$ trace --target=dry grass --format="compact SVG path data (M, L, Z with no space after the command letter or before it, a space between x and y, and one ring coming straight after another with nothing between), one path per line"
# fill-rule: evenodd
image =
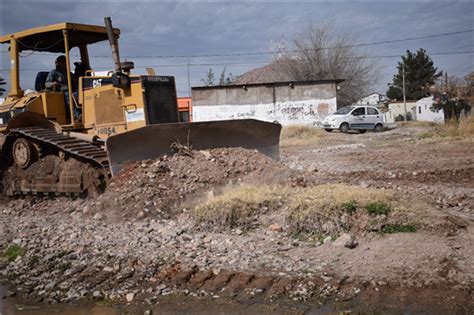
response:
M323 129L305 126L290 126L286 127L283 127L281 134L280 141L280 146L295 146L310 145L318 143L325 135L325 131Z
M368 216L367 206L373 204L379 204L391 209L395 207L395 198L392 193L384 190L370 189L364 188L357 186L351 186L336 184L322 185L311 187L290 196L290 205L286 220L289 228L293 233L307 233L323 235L336 235L342 231L349 230L352 224L348 218L352 215L361 215Z
M240 186L221 195L213 198L204 203L197 205L193 210L194 218L205 228L212 230L223 228L238 228L249 229L257 219L258 215L270 210L275 211L281 205L280 200L283 196L278 194L276 189L266 186L257 187L251 186Z
M395 124L400 127L432 127L436 125L437 124L433 122L423 121L408 121L406 122L402 121Z
M370 214L367 207L372 204L379 204L396 211L398 202L391 192L384 190L361 188L363 187L334 184L328 184L302 188L259 186L242 186L209 200L193 208L193 214L197 222L206 229L215 230L240 227L238 228L247 229L260 225L262 215L269 213L283 215L288 230L291 234L306 233L317 235L336 235L340 232L351 228L351 223L348 217L364 218L376 221L376 215Z
M474 139L474 116L470 116L464 117L457 121L453 120L449 121L443 125L435 126L435 133L440 136L443 137L459 139Z

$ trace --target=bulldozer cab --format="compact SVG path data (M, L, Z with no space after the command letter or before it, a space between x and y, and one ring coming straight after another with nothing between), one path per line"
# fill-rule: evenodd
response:
M0 131L5 130L9 121L17 114L26 111L36 113L59 124L65 130L72 130L99 136L104 139L110 136L149 125L180 122L174 77L170 76L144 75L132 75L133 62L119 62L117 39L121 32L110 25L105 27L70 23L61 23L32 29L0 37L0 43L9 44L11 65L11 88L6 100L0 108ZM26 95L20 87L20 54L24 51L36 51L63 54L66 58L67 88L65 92L57 92L44 89L48 71L37 72L35 83L36 92ZM91 67L88 51L88 45L108 40L112 48L112 55L116 70L103 73L94 72ZM72 67L70 50L77 47L79 51L80 62L75 64L74 74Z
M77 128L84 125L83 118L73 114L75 109L80 112L82 108L79 97L79 86L84 78L93 74L89 60L88 45L107 40L108 36L105 27L72 23L60 23L31 29L3 36L0 39L0 43L9 45L10 63L10 90L7 97L0 110L0 128L4 127L14 115L24 111L31 111L54 121L67 128ZM49 71L40 71L35 75L34 86L35 92L25 96L20 84L20 53L30 51L62 55L66 56L67 80L66 93L47 89L45 84ZM80 54L80 62L72 64L70 50L77 47ZM116 37L121 33L118 29L112 29ZM52 63L51 69L55 67Z

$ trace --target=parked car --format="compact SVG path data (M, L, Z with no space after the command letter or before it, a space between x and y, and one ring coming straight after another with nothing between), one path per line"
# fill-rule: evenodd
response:
M378 132L382 131L384 127L383 116L376 107L369 106L348 106L339 109L334 113L326 117L323 121L323 127L326 131L331 132L338 128L341 132L346 133L350 130L357 130L361 133L371 130Z

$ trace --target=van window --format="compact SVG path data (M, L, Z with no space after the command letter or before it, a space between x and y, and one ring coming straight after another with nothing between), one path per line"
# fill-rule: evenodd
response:
M367 109L367 114L370 115L377 115L379 114L377 110L373 108L369 107Z
M363 107L359 107L361 108L356 108L352 113L352 115L356 116L365 115L365 108Z

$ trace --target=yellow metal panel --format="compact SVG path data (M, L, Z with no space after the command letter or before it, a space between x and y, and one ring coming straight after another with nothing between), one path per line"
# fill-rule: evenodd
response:
M61 23L50 25L33 28L6 35L0 37L0 43L4 43L9 42L12 37L19 39L33 35L38 34L54 31L71 29L69 30L77 30L89 32L102 33L106 34L106 29L102 26L89 25L85 24L71 23L67 22L65 23ZM120 30L114 27L114 32L116 35L120 35Z
M43 103L45 116L49 119L55 121L61 125L67 124L66 117L66 107L65 103L64 94L60 93L48 92L40 93Z
M125 94L124 101L124 105L127 105L126 108L132 115L135 108L137 111L145 113L144 107L143 88L140 80L139 82L132 83L129 92ZM146 120L136 120L128 119L127 122L127 130L131 130L142 127L146 125ZM133 116L125 114L126 118L130 118ZM133 76L130 78L134 78Z
M96 124L97 126L124 122L124 115L122 105L122 100L117 95L115 89L107 89L103 91L98 92L94 100L94 104L96 116Z

